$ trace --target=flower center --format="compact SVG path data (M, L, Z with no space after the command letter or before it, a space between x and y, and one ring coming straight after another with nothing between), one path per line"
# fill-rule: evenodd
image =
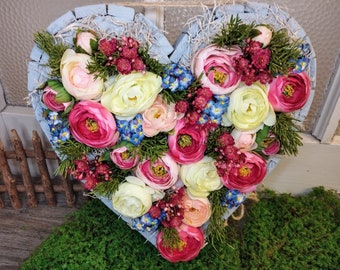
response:
M248 112L246 113L252 112L252 105L253 104L249 103L248 107L246 111Z
M123 160L127 160L130 156L130 155L129 151L125 151L121 153L120 152L120 156Z
M161 115L161 113L158 109L157 113L156 111L153 116L154 116L154 118L158 119Z
M251 173L251 169L246 166L242 166L239 170L239 172L240 176L245 177L249 176Z
M167 174L167 172L164 167L163 165L155 165L157 166L153 166L152 169L153 172L156 176L161 177Z
M295 91L294 90L293 86L289 84L285 86L283 91L283 95L287 96L288 97L292 97Z
M97 132L99 128L97 122L92 119L88 118L87 117L86 123L86 125L85 123L87 129L92 132Z
M180 240L177 245L176 248L177 246L178 251L182 251L185 247L187 244L185 241L181 240Z
M214 82L220 84L224 83L226 79L227 75L226 77L226 74L216 70L214 70Z
M191 136L190 136L186 134L185 135L181 135L178 141L179 146L182 148L189 146L191 146L192 142L192 140Z

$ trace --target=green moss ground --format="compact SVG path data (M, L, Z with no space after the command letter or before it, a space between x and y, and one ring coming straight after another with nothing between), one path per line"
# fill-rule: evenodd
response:
M173 264L166 261L158 253L154 246L146 242L144 238L137 232L133 231L104 205L99 200L91 200L84 204L81 209L73 213L63 225L55 229L52 233L21 266L21 270L56 269L145 269L189 270L214 269L304 269L340 269L340 200L335 193L320 188L316 188L306 196L294 197L287 194L277 195L273 192L267 191L260 194L260 201L247 206L246 216L242 222L231 221L226 229L228 237L228 243L215 245L215 248L208 244L193 261Z

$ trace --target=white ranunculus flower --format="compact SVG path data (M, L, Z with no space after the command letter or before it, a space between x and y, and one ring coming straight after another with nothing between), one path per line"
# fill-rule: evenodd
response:
M128 217L133 218L139 217L148 212L152 205L153 198L151 189L144 184L143 181L136 177L132 176L125 177L127 181L120 184L117 191L112 195L112 204L114 209L118 212L124 216Z
M207 156L206 156L198 162L185 165L182 165L180 171L180 177L184 184L187 188L189 195L196 197L202 198L203 197L207 197L211 191L217 190L222 187L222 183L218 174L216 168L214 164L215 160Z
M233 91L230 97L230 102L228 107L228 111L222 116L222 125L228 126L232 124L241 131L253 131L255 132L261 128L263 124L270 126L274 125L276 121L276 116L274 111L268 99L267 94L267 87L259 83L255 83L249 86L243 85Z
M101 98L101 103L118 118L123 119L132 119L135 115L144 111L152 105L161 91L161 87L162 81L161 77L151 72L147 72L143 73L139 72L133 72L126 75L118 75L113 84L106 89Z
M94 100L99 99L101 95L104 88L104 82L101 78L94 79L94 74L89 74L87 66L91 59L89 55L81 53L77 53L71 49L67 49L64 53L61 59L60 67L60 71L63 85L67 92L77 99L80 100Z

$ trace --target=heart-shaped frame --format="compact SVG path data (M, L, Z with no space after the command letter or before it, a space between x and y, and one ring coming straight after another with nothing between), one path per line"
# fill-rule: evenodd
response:
M252 23L259 24L269 24L275 32L282 28L288 29L291 36L301 39L303 44L309 44L308 58L309 64L306 70L311 82L311 88L309 97L304 106L294 112L294 118L301 121L306 117L314 95L316 72L316 58L308 37L299 24L291 17L276 6L258 3L237 4L217 6L210 9L206 8L202 14L190 20L173 46L168 41L164 34L148 19L143 15L135 12L132 8L108 4L104 4L80 7L66 13L48 26L47 31L58 42L74 47L74 40L78 29L89 30L99 33L101 38L131 36L143 46L147 46L149 56L162 64L176 63L189 70L196 53L209 45L217 34L221 32L226 23L237 16L246 24ZM51 123L43 113L47 109L42 100L42 91L38 90L50 79L49 56L41 47L35 45L31 53L28 68L28 89L35 115L48 139L53 142L54 138L51 129ZM179 230L180 234L184 232L185 236L195 238L200 244L198 249L194 250L192 255L179 256L175 256L165 248L160 247L161 237L156 237L158 230L149 232L146 228L139 231L147 240L158 248L163 257L171 261L187 261L197 256L205 241L198 236L196 232L192 232L186 225ZM227 219L247 197L247 192L234 192L230 189L227 206L221 219ZM99 196L102 202L129 224L130 227L138 228L135 218L125 216L113 206L112 199L105 196ZM266 164L266 172L269 173L276 167L280 160L280 155L269 155ZM56 147L56 152L62 161L68 157L61 154ZM200 229L206 230L209 222L205 222ZM92 154L92 158L103 153L99 151ZM52 143L53 148L57 146Z

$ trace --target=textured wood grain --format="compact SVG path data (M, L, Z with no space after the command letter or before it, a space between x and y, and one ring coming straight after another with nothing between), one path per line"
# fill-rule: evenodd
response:
M57 207L51 207L46 205L39 204L38 207L32 208L24 208L17 210L8 207L0 210L0 269L19 269L20 264L31 254L33 250L39 246L48 236L53 229L65 221L67 215L75 211L77 207L70 208L65 206Z

